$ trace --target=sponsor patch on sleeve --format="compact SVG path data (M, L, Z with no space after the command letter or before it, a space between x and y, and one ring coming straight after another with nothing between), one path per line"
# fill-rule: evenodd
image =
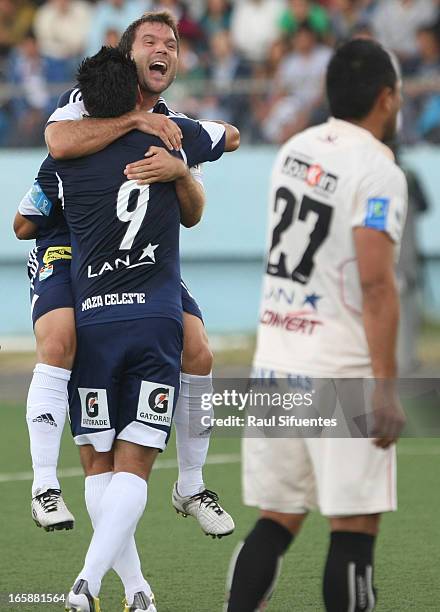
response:
M48 216L50 215L53 205L49 198L45 194L38 182L36 180L29 194L30 199L35 208L40 211L43 215Z
M71 246L53 246L47 248L43 257L43 263L48 264L58 260L72 260L72 251Z
M367 203L367 212L364 223L364 226L381 231L386 230L387 218L390 202L389 198L370 198Z

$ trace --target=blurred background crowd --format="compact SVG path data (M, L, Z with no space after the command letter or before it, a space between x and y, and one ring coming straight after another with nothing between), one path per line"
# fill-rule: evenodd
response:
M147 10L167 9L177 17L182 38L178 79L166 97L179 111L201 118L220 118L238 125L245 143L279 143L306 126L324 119L327 113L323 93L323 77L333 46L352 36L374 37L385 44L399 60L404 80L405 99L402 139L405 144L425 140L440 143L440 0L232 0L37 0L0 0L0 146L33 146L42 144L42 128L59 95L75 81L75 69L83 56L96 53L102 44L116 45L125 27Z

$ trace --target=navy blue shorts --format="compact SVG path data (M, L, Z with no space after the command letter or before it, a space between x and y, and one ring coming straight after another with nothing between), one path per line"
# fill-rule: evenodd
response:
M37 247L30 252L28 263L28 274L30 281L31 312L33 324L43 315L58 308L75 307L70 282L70 276L71 250L70 246L49 247L40 251ZM201 311L196 301L182 280L182 310L203 320Z
M50 311L62 308L74 308L74 303L70 280L71 246L54 246L40 250L36 248L30 252L28 262L28 274L30 281L30 293L32 321L34 326L39 318Z
M84 326L77 329L77 352L69 388L71 430L77 445L91 444L99 452L107 452L112 448L115 438L146 446L163 450L168 442L175 405L179 394L180 380L181 354L183 346L183 328L176 320L165 318L145 318L133 320Z
M182 307L183 311L195 316L199 318L203 323L203 316L201 311L194 297L190 292L188 288L185 283L181 279L182 293Z

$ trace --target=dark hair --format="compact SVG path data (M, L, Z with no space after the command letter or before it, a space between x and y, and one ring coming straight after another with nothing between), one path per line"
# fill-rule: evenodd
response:
M134 109L136 104L138 83L135 63L128 57L122 54L119 49L111 47L103 47L96 55L87 58L80 64L77 74L77 81L82 94L84 105L89 115L96 118L108 118L120 116Z
M306 19L306 20L303 21L299 23L294 33L295 34L299 33L300 32L306 32L311 34L316 38L318 38L318 34L316 30L313 27L310 21Z
M344 119L361 119L367 116L373 108L378 97L385 87L395 89L398 77L390 55L380 44L371 40L356 39L343 44L337 49L330 62L327 70L326 83L327 95L331 113L335 118Z
M170 27L175 36L177 43L177 48L179 51L179 45L180 41L178 29L176 21L171 13L167 11L162 11L160 12L150 12L144 13L142 17L130 24L122 35L119 44L120 51L127 56L130 56L133 44L138 28L145 23L160 23Z

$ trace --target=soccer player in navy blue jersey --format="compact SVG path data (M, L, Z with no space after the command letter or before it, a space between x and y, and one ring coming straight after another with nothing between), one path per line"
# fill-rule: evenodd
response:
M100 152L75 160L54 162L49 156L38 173L38 183L44 193L52 187L54 172L58 180L58 194L71 235L73 257L71 270L78 340L76 360L71 383L71 426L87 476L114 471L93 521L95 530L84 565L68 598L68 609L99 610L98 596L102 578L113 565L127 542L133 546L135 529L146 503L148 477L158 450L165 447L178 394L182 343L182 312L179 255L180 210L174 186L170 183L139 186L124 175L124 167L152 145L161 146L159 139L134 131L119 139ZM91 116L117 116L132 108L136 101L137 81L135 64L115 49L103 49L98 55L84 62L78 74L86 108ZM176 118L182 132L185 158L190 165L217 159L224 151L225 129L217 124L205 124ZM109 98L109 84L120 78L125 84L120 95ZM132 605L136 593L142 593L153 602L145 581L129 594ZM96 74L103 76L102 85L96 89Z
M74 357L76 342L70 285L71 241L61 223L58 236L55 229L43 230L47 211L44 197L35 186L21 204L20 211L40 225L36 249L31 253L29 262L32 296L32 315L37 343L37 363L29 392L27 420L30 434L34 473L32 510L36 521L48 530L73 527L73 517L67 509L62 498L56 470L62 428L64 423L67 384ZM124 53L131 52L138 66L138 76L141 94L137 109L115 118L92 118L77 121L87 114L79 88L75 88L61 97L58 110L51 117L45 134L54 158L76 157L97 151L133 128L159 136L170 150L180 148L182 130L169 118L176 115L159 95L174 79L177 65L178 37L175 23L168 13L148 13L128 28L120 44ZM230 533L234 527L232 519L218 504L218 497L204 486L202 471L209 445L209 433L200 426L200 397L212 389L211 377L212 359L200 309L186 287L182 282L182 299L184 327L184 349L182 359L181 394L175 420L179 470L179 477L173 491L173 504L178 511L195 516L205 533L221 536ZM169 154L164 148L153 146L142 160L129 165L126 172L130 180L138 179L141 184L163 181L173 181L179 198L182 224L188 227L197 223L203 210L204 195L200 169L190 168L179 159ZM28 230L22 216L17 215L16 234L22 238L35 237L35 224ZM227 149L232 150L238 146L238 132L231 126L226 126ZM193 435L189 436L188 423ZM107 485L102 478L102 488Z
M134 231L139 224L140 217L135 214L138 209L140 199L145 203L145 193L151 189L139 189L135 188L127 192L120 195L118 211L121 218L117 219L121 222L120 225L129 227L121 240L120 245L124 244L125 247L130 244L131 238L135 239L136 236L133 236ZM116 310L122 308L137 310L142 307L143 300L141 295L142 291L124 291L124 295L116 296L114 292L109 294L101 294L101 297L107 295L108 297L103 299L108 301L104 305L104 311L106 307ZM146 267L155 262L157 244L149 243L142 248L142 250L137 253L138 260L133 263L128 263L128 258L115 258L114 262L116 266L122 266L119 271L123 270L127 273L129 265L131 270L145 266ZM84 423L89 424L94 423L96 426L97 421L93 422L94 419L100 411L99 392L93 391L91 396L85 395L83 399L87 416L84 417ZM108 266L109 262L104 261L102 266L96 271L87 267L87 278L93 279L99 286L100 278L111 271ZM61 197L65 196L65 202L68 202L67 192L69 188L69 180L62 181L63 169L60 164L58 175L59 181L57 185L57 195ZM95 295L87 296L81 303L81 312L87 313L88 309L93 312L94 309L93 304L100 304L100 299ZM156 400L158 401L160 410L162 410L164 404L168 401L163 387L161 390L156 399L156 397L152 399L154 406L158 407ZM54 273L50 263L46 264L39 270L42 277L42 282L44 282L45 278L50 278ZM42 216L45 215L40 211L44 209L46 200L45 199L45 194L38 194L42 197L39 200L37 194L33 193L33 198L34 202L38 200L39 211ZM94 491L91 489L100 489L101 494L104 488L101 481L100 483L91 483L94 485L90 487L89 495L86 494L88 504L88 508L90 505L90 497L93 496ZM211 126L211 134L215 140L216 138L215 134L224 133L224 129L219 126ZM170 308L176 313L175 307L177 303L174 292L174 299L169 298L165 301ZM50 252L53 257L52 261L58 260L63 253L60 250L56 253L55 249ZM104 409L104 418L98 419L98 421L105 421L105 410L109 410L109 404L105 399L103 404L101 405L101 409ZM189 150L188 155L188 161L197 161L197 158ZM212 156L216 143L212 139L209 146ZM42 185L44 183L44 172L49 169L46 167L40 177ZM152 420L166 422L166 416L158 419L157 416ZM156 301L156 308L164 306L158 301ZM66 215L69 216L68 208L70 206L66 205ZM188 133L188 127L185 134L189 137L192 135ZM138 206L135 205L136 196L138 199ZM99 476L105 475L111 477L111 474L100 474ZM152 304L149 305L154 307L154 300L152 300ZM180 286L180 276L179 278L179 288ZM197 129L201 130L200 125ZM95 506L96 504L96 495L95 497ZM159 145L158 141L155 145ZM99 282L95 279L99 278ZM92 308L88 308L90 304ZM91 477L92 481L95 477ZM83 301L84 303L84 311L83 308ZM130 183L128 180L126 184ZM86 190L85 189L83 195L84 195ZM79 268L82 267L78 264ZM182 128L184 132L186 131Z

